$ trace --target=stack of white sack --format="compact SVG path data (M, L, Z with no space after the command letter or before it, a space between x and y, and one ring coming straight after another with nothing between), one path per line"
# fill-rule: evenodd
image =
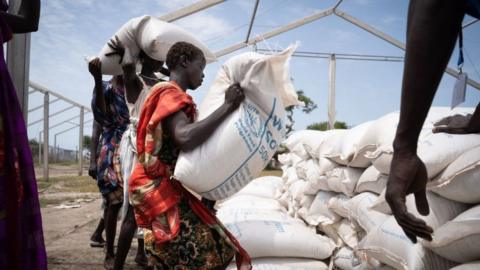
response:
M313 131L305 130L292 133L283 143L288 151L278 157L282 165L284 185L277 190L276 198L291 217L303 219L307 224L333 240L338 247L332 259L334 265L341 269L375 269L391 267L397 269L448 269L461 263L467 266L478 265L480 258L480 246L475 244L480 237L480 229L479 206L471 206L480 203L480 134L457 135L432 133L433 123L444 117L456 114L472 113L474 108L457 108L453 110L441 107L434 107L430 111L421 133L418 148L418 154L426 164L429 178L428 189L428 196L430 204L430 215L426 217L420 216L415 210L413 197L409 196L407 202L409 211L425 220L435 231L432 242L411 243L397 224L384 198L384 190L386 186L392 154L392 144L398 122L399 113L391 113L374 121L367 122L348 130ZM464 227L461 232L451 228Z
M303 269L307 270L322 269L328 269L327 265L321 261L331 257L336 246L334 242L329 238L316 233L315 229L308 226L300 219L293 218L286 213L286 209L275 199L274 192L284 184L282 178L273 176L264 176L252 181L236 194L228 199L217 204L217 217L236 238L251 257L254 269ZM227 269L236 269L234 263Z

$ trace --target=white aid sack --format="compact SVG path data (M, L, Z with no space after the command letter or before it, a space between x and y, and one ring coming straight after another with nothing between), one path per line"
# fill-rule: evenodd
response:
M423 131L419 139L417 152L419 157L425 164L429 179L435 177L451 163L465 152L475 147L480 146L480 134L471 134L461 135L442 133L433 133L431 129L427 131ZM393 155L392 146L381 146L373 153L366 155L373 159L372 163L382 174L390 174L390 166Z
M349 213L347 209L345 208L345 204L350 198L342 194L337 194L336 196L331 198L328 202L328 208L334 212L342 217L347 218L349 217Z
M480 261L473 261L475 262L471 262L459 265L450 269L451 270L476 270L480 269Z
M336 136L334 139L332 138L324 142L324 144L329 144L324 146L325 147L329 146L331 149L324 149L323 152L324 156L329 158L339 164L343 165L347 165L353 167L366 168L371 164L370 160L362 155L355 154L358 152L358 144L360 140L366 132L373 121L369 121L356 126L348 130L341 136Z
M317 136L317 134L321 131L309 130L298 130L300 131L295 131L291 132L287 138L281 144L287 148L291 153L295 147L304 143L306 141L304 140L314 141Z
M341 220L341 217L334 212L328 208L328 204L331 199L337 196L337 194L332 192L323 191L319 191L315 197L309 209L304 218L306 222L310 225L316 226L320 224L332 224L337 222Z
M392 146L396 131L399 119L399 111L388 114L376 120L370 125L365 133L357 144L357 151L355 155L358 156L363 155L368 152L374 151L381 146ZM448 107L431 107L424 123L423 130L428 130L433 128L433 124L444 117L456 114L472 113L473 108L464 108L458 107L452 110Z
M333 257L334 264L338 269L345 270L388 270L393 268L383 264L373 258L371 258L359 252L354 252L351 248L347 247L343 247L337 251Z
M448 269L456 264L437 255L431 251L423 247L420 243L414 244L405 235L392 215L384 223L373 230L358 244L357 250L364 252L370 256L396 269L409 270L431 270Z
M283 222L273 221L247 221L231 223L223 223L226 227L236 238L252 258L265 257L294 257L318 259L325 259L330 257L335 247L333 241L326 237L316 234L314 230L299 222L292 218L290 221Z
M372 229L362 241L358 244L358 249L365 252L376 259L397 269L413 270L422 269L447 269L455 264L435 254L429 250L423 247L421 243L413 244L405 234L397 223L394 217L390 216L384 223ZM407 208L410 213L422 219L435 230L443 224L452 219L467 208L465 205L444 199L428 191L427 196L430 206L430 214L427 216L421 216L417 211L415 205L415 201L412 196L407 196Z
M480 259L480 205L478 205L464 212L452 220L441 226L434 231L432 242L423 241L423 245L443 257L456 262L464 263Z
M337 232L339 236L345 244L351 248L356 248L356 245L357 247L359 241L358 236L357 226L347 219L342 219L338 224L337 228Z
M474 108L456 108L452 110L442 107L433 107L429 112L418 141L418 147L417 152L419 156L426 165L429 178L433 178L464 152L472 148L480 145L480 134L474 134L458 135L443 133L432 133L433 123L442 118L457 113L471 113ZM389 174L391 161L393 154L393 137L388 136L391 141L387 143L384 142L373 152L365 154L371 160L373 164L382 174ZM397 120L390 123L398 123L398 116ZM377 130L381 134L383 131ZM391 131L394 135L395 130Z
M291 199L295 201L298 205L300 202L304 196L305 192L305 188L307 187L308 183L307 181L301 179L293 183L288 187L287 191Z
M378 194L379 194L385 189L388 179L388 175L383 174L378 171L374 166L370 166L363 172L359 179L355 188L356 193L368 192L372 192Z
M439 213L443 213L445 212L439 209L449 209L453 208L456 211L460 211L459 213L467 209L467 205L462 203L450 200L440 196L430 191L426 192L428 198L429 206L431 210L433 209ZM385 198L386 189L384 189L377 199L370 207L372 210L389 215L393 214L390 207ZM413 194L411 194L406 197L406 204L408 209L412 209L416 212L415 200ZM423 215L421 219L426 219ZM448 210L446 213L450 213Z
M283 172L282 179L283 179L286 186L288 186L294 182L298 181L299 179L298 174L297 176L297 171L295 167L289 167Z
M152 58L161 61L165 61L169 50L171 46L180 41L191 43L203 52L207 63L217 61L214 53L210 51L204 43L200 41L193 35L175 24L171 24L154 17L152 17L145 25L143 29L143 33L140 34L137 40L139 45L146 54Z
M289 168L293 167L299 163L303 161L300 157L293 153L285 153L278 156L279 161L282 165L282 170L285 174L285 171Z
M265 220L279 222L296 222L303 225L302 220L294 219L288 215L284 211L267 209L247 208L240 205L238 207L228 208L222 208L218 210L216 215L222 223L234 223L248 221L263 221Z
M304 161L311 158L310 156L305 149L303 145L304 144L298 144L292 149L291 153L295 154L296 155L302 159L302 161Z
M435 179L427 184L427 189L428 189L446 198L460 202L474 204L480 203L480 147L476 147L464 153L453 162Z
M308 183L305 188L305 194L310 195L315 195L318 191L322 190L323 191L330 191L329 187L328 186L327 177L323 175L320 178L307 181Z
M349 167L343 167L343 166L334 169L326 173L327 180L328 186L331 191L340 192L346 195L351 197L354 193L355 187L359 179L363 172L363 170L361 169Z
M307 179L306 173L307 167L307 160L303 160L302 162L298 163L295 167L297 174L300 179Z
M141 49L151 58L161 61L166 61L166 56L171 46L177 42L182 41L190 43L202 50L208 63L215 61L216 57L205 45L191 34L178 26L160 20L160 19L147 15L131 19L118 30L113 37L117 36L123 45L129 48L133 58L136 59ZM118 55L110 56L105 55L113 51L106 43L99 54L100 59L102 63L102 74L117 75L124 74L120 63L120 59Z
M310 208L311 204L312 204L315 198L315 195L305 195L301 198L300 202L300 206L303 207Z
M237 110L227 117L215 130L209 139L200 146L189 152L181 152L176 164L174 176L186 186L206 198L213 200L220 200L232 195L261 173L267 165L285 136L286 113L284 108L298 103L297 96L288 74L288 62L296 46L291 46L282 53L274 55L264 55L251 52L241 54L230 59L222 66L210 89L199 108L199 120L204 119L224 103L225 92L232 83L239 83L244 90L245 99Z
M292 164L291 154L289 153L285 153L278 155L278 161L284 166L291 166Z
M367 232L369 232L374 228L379 225L383 223L389 216L383 213L378 212L369 208L377 200L378 196L368 192L363 193L359 194L344 203L344 206L347 210L349 219L355 221L361 228Z
M324 262L316 260L311 259L299 258L257 258L252 260L252 269L259 270L327 270L328 266ZM227 268L227 270L236 270L237 268L236 263L231 263Z
M243 195L249 195L256 196L264 198L275 199L276 194L278 189L282 188L284 183L282 178L274 176L266 176L258 178L253 180L238 192L234 196Z
M135 59L137 58L139 53L141 49L138 45L137 40L139 34L143 29L146 23L153 18L150 16L142 16L140 17L134 18L125 23L112 37L117 36L122 44L130 49L130 52ZM106 56L105 54L112 52L113 50L109 47L107 42L103 47L97 56L100 58L102 65L102 73L110 75L118 75L123 74L123 70L121 64L119 55Z
M285 207L280 204L277 200L265 198L249 195L237 195L239 196L234 196L223 202L217 203L217 207L220 211L220 209L234 208L236 209L240 208L257 209L263 209L273 211L286 211Z
M320 148L323 142L331 136L335 134L335 130L329 130L325 131L314 131L317 133L312 133L312 136L306 136L303 141L303 146L306 151L311 157L315 159L319 159L319 154Z
M309 159L308 161L307 159L305 166L306 166L305 173L305 180L312 182L314 182L322 177L318 163L318 160L314 159Z

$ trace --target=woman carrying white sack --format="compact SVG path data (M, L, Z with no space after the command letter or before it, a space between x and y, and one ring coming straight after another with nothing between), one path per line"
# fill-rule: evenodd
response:
M123 182L124 197L122 209L122 224L119 236L117 252L115 256L114 269L122 269L137 227L135 220L133 209L128 200L128 181L135 164L138 162L136 152L136 133L138 121L143 104L150 91L151 87L157 83L163 81L154 74L159 72L166 76L169 76L169 71L163 67L163 61L158 61L151 58L142 51L138 54L138 59L133 59L132 53L130 48L123 45L117 36L107 44L114 51L105 55L109 56L116 55L120 56L120 63L122 66L125 85L125 97L129 112L130 118L130 122L128 128L123 134L120 144L115 154L114 161L115 170L118 176L119 180ZM144 251L144 244L142 230L138 230L138 248L135 260L137 264L145 266L147 262ZM136 64L137 60L141 65L141 71L138 75L136 72Z

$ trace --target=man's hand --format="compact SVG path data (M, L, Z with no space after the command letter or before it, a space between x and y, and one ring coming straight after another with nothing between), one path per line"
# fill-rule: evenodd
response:
M426 185L428 178L426 168L424 164L416 154L407 151L395 150L393 157L386 192L386 199L398 224L399 224L409 239L415 244L417 240L416 237L420 237L430 241L432 240L431 235L433 231L424 221L416 217L407 211L406 203L406 196L411 193L414 193L417 210L421 215L429 215L429 207L426 195Z
M455 115L446 117L440 120L434 124L433 133L438 133L443 132L453 134L461 134L476 133L470 130L469 125L472 116L471 114L465 115L457 114Z

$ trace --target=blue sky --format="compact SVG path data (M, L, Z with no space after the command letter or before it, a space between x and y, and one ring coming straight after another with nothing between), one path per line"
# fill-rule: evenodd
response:
M190 4L195 0L43 0L39 32L32 34L30 79L89 107L93 85L84 60L84 55L95 55L122 24L132 18L146 14L159 16ZM384 114L399 109L403 62L374 62L338 60L336 74L336 118L352 126L377 118ZM281 49L296 41L300 41L299 51L330 53L351 53L396 56L403 56L403 51L352 25L336 16L332 15L260 43L257 48ZM255 0L228 0L221 4L174 22L195 34L208 45L211 50L215 51L244 40ZM317 109L306 117L300 110L295 112L295 129L304 129L308 124L327 120L328 61L323 59L293 58L291 62L291 74L297 89L301 89L319 105ZM408 1L354 0L345 0L338 8L403 42L404 42ZM261 0L251 36L259 35L333 5L337 1L331 0ZM465 29L464 38L466 57L464 69L472 79L480 81L480 22ZM192 94L197 103L201 101L221 64L230 57L243 51L249 51L253 48L247 48L221 58L206 68L204 85ZM438 106L449 106L455 80L445 74L434 102ZM58 142L61 147L75 149L78 143L78 129L59 135ZM480 100L480 92L468 86L467 101L461 106L475 106ZM77 109L73 109L51 119L50 126L79 114ZM40 104L43 98L39 93L30 95L30 109ZM29 127L29 136L37 139L42 123ZM66 124L51 130L51 145L53 145L53 135L74 125ZM54 113L69 105L58 102L51 105L50 112ZM40 111L29 114L29 123L42 117ZM457 47L449 64L454 68L458 55ZM91 127L88 123L84 132L91 135ZM92 118L91 114L86 116L86 121ZM465 21L472 20L466 16Z

